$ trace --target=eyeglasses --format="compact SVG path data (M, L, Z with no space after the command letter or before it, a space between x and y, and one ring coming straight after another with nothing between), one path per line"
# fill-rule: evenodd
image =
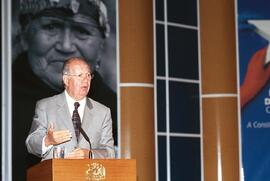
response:
M92 73L85 73L75 74L71 74L65 73L64 75L77 77L77 78L81 79L85 78L85 77L89 79L93 79L94 78L94 74Z

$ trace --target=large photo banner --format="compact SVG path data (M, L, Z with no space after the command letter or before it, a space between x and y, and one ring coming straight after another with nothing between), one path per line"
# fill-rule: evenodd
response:
M117 52L116 22L117 0L12 0L12 61L12 93L12 165L13 181L24 181L26 178L26 170L30 167L40 162L40 158L28 153L25 145L25 141L29 133L35 110L36 104L38 100L56 95L62 95L64 90L62 70L64 62L69 58L74 57L84 58L92 66L91 83L90 89L88 97L104 105L110 109L114 142L115 148L118 144L117 139ZM92 141L103 138L94 137L89 136ZM60 120L50 120L56 123ZM57 119L62 115L56 115ZM46 118L52 115L45 115Z
M241 113L241 151L242 181L265 181L269 180L270 174L270 110L270 84L269 80L270 74L270 49L269 45L270 37L270 13L269 9L270 5L270 1L264 0L236 0L237 5L236 18L238 30L238 48L239 78Z

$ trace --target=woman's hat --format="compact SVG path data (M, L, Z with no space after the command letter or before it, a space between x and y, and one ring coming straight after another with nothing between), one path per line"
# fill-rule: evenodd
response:
M97 20L97 21L104 32L104 36L107 37L109 36L110 28L108 20L107 9L105 4L100 0L20 0L20 16L22 16L29 15L33 17L36 15L40 15L43 11L53 9L61 9L70 11L74 14L83 14L87 16L89 16Z

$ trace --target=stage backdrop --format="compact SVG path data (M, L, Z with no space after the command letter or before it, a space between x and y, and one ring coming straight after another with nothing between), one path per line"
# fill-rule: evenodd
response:
M269 63L270 59L270 51L269 47L270 33L270 13L269 9L270 5L270 1L266 0L236 0L237 8L236 15L238 38L238 47L239 55L238 59L239 67L239 79L241 111L241 134L242 158L241 162L242 170L242 180L247 181L265 181L269 180L270 172L270 120L270 84L269 80L270 72L270 67Z
M64 90L61 84L61 69L64 61L69 57L78 56L83 57L93 65L95 69L94 76L91 85L89 97L104 104L111 109L113 121L113 132L116 146L117 144L117 78L116 35L116 0L107 0L103 1L106 8L100 6L98 10L89 5L90 1L99 3L99 0L16 0L12 0L12 61L12 101L12 162L13 181L21 181L25 180L26 169L40 161L38 158L28 154L25 145L25 140L29 132L35 108L35 104L37 100L60 93ZM67 15L71 13L79 13L83 16L77 16L77 19L72 19ZM90 16L98 22L101 27L92 26ZM100 11L105 18L100 18ZM102 32L100 37L98 31Z

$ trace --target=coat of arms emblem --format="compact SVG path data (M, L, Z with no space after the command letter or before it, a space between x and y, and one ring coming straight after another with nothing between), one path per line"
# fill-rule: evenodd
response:
M104 166L102 164L98 163L90 163L92 164L87 164L87 169L85 173L86 173L86 180L94 181L98 181L103 180L106 178L106 170Z

